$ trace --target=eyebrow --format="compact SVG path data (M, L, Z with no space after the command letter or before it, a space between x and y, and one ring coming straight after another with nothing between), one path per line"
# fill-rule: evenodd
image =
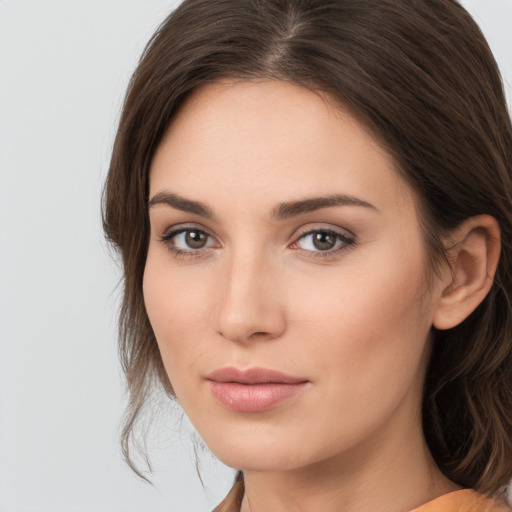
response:
M326 196L308 198L301 200L293 201L282 203L272 210L271 217L276 220L283 220L308 213L325 208L341 206L354 206L366 208L379 212L379 209L370 203L353 196L342 194L335 194ZM148 203L148 207L152 207L158 205L166 205L179 210L201 216L207 218L214 218L214 213L208 206L201 202L187 199L174 193L166 192L160 192L154 196Z
M379 212L379 209L370 203L353 196L342 194L335 194L326 196L316 197L295 201L283 203L273 210L271 216L277 220L282 220L308 213L325 208L340 206L354 206L366 208Z
M173 193L165 192L160 192L154 196L148 203L148 207L150 208L157 205L166 205L179 210L208 218L212 218L214 215L211 209L203 203L187 199Z

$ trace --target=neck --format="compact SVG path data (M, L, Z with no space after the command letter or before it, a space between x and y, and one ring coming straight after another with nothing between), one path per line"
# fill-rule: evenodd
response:
M363 512L370 510L377 512L407 512L439 496L460 488L442 474L431 457L423 437L420 414L411 422L400 422L400 418L393 418L404 426L398 430L395 422L384 429L379 429L379 435L365 441L364 445L356 446L347 452L300 469L270 472L244 471L245 492L240 512L284 511Z

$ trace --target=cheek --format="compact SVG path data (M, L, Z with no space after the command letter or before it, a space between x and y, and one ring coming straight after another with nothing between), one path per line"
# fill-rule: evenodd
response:
M145 268L143 284L143 293L146 310L158 344L165 368L174 388L178 387L183 377L190 375L195 363L204 351L204 341L206 337L207 324L205 320L209 315L207 298L211 296L211 284L205 278L198 278L197 272L190 267L177 268L170 264L168 256L160 251L150 247Z
M379 383L391 384L402 376L406 379L412 378L423 357L431 321L428 305L421 300L425 287L422 253L418 251L401 260L396 253L371 262L360 262L349 265L342 272L316 279L300 281L291 296L296 298L290 312L293 317L289 325L297 325L303 332L296 332L296 337L307 341L308 358L314 358L318 378L343 374L338 385L347 386L347 392L368 390L373 386L378 390ZM297 351L302 351L301 345L297 343Z

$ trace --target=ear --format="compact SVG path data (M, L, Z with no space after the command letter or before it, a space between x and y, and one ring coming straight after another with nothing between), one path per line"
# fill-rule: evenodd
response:
M438 329L449 329L459 324L473 312L484 299L491 288L499 259L501 246L499 226L497 220L488 215L479 215L468 219L451 234L448 252L448 259L450 263L450 271L445 273L442 285L442 292L434 312L433 326Z

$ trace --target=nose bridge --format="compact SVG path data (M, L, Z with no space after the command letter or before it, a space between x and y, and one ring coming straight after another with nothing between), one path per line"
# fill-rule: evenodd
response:
M264 250L247 247L241 247L231 251L225 262L222 274L221 295L218 303L217 320L217 328L219 333L226 338L236 341L247 341L256 337L268 339L280 336L285 328L284 307L280 303L273 263Z

